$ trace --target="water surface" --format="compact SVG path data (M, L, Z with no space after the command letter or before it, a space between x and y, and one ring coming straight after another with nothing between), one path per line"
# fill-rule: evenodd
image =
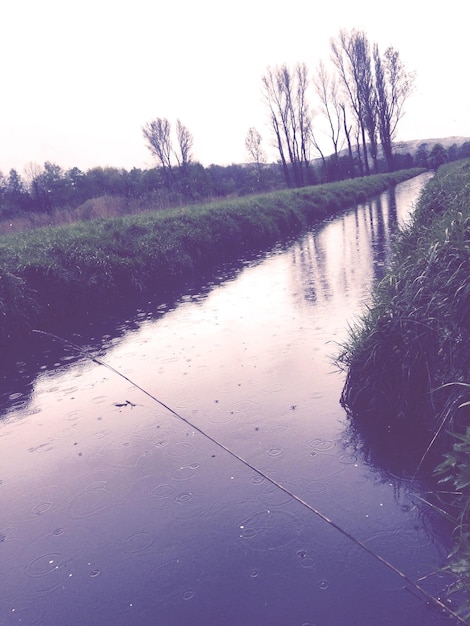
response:
M0 426L0 624L175 625L214 624L232 626L432 625L450 622L400 572L435 596L444 592L446 581L439 572L449 547L449 533L443 521L421 501L424 484L367 460L348 438L348 422L339 402L344 376L334 370L330 357L367 300L374 279L383 275L397 223L404 223L424 181L421 176L308 232L297 240L260 256L201 290L182 297L176 305L147 306L116 328L105 329L88 347L100 362L76 355L68 347L42 336L45 352L32 366L24 357L3 396L5 409ZM235 453L238 459L216 444L215 440Z

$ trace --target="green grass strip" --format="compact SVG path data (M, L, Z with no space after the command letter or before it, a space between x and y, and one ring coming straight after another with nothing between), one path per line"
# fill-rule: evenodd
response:
M222 263L235 260L254 250L267 249L282 239L298 234L308 226L340 210L361 202L422 171L415 169L345 181L338 183L270 193L175 209L116 218L96 220L6 235L0 238L0 342L8 342L38 326L53 329L55 321L69 315L95 311L121 298L132 298L134 294L163 291L176 287L192 277L216 270Z

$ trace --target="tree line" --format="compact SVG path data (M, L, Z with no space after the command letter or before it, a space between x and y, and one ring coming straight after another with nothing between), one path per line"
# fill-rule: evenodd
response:
M162 206L202 200L340 180L356 176L418 166L434 168L446 161L470 156L470 142L445 148L439 144L432 147L422 143L414 155L394 153L394 141L405 103L413 89L414 76L405 67L396 48L388 47L382 55L376 43L371 43L364 31L341 31L330 43L330 58L328 63L320 61L312 78L306 63L268 67L261 79L261 88L267 114L270 137L278 158L275 163L268 163L261 133L254 127L249 128L245 138L246 164L204 167L193 158L194 139L188 128L178 118L174 127L167 118L156 118L142 126L143 137L157 164L151 169L102 167L92 168L85 172L76 167L65 170L55 163L29 164L22 175L12 168L6 177L0 171L0 217L8 217L24 212L50 212L62 208L75 208L90 199L105 195L118 196ZM325 148L319 140L321 125L328 138L329 148Z
M263 182L262 187L253 168L242 164L234 164L227 166L212 165L205 167L194 161L184 167L172 166L171 174L159 166L148 169L133 168L129 170L113 167L96 167L83 171L76 167L66 170L54 163L45 162L43 166L32 164L21 174L14 168L5 176L0 171L0 219L5 219L28 213L50 213L63 209L73 209L82 205L88 200L104 196L120 196L143 207L164 208L216 198L244 195L260 191L279 189L285 187L276 164L267 165L263 170Z
M66 170L53 163L47 162L42 166L29 164L22 176L13 168L6 177L0 173L0 219L10 218L24 213L47 212L77 207L91 199L103 196L117 196L152 206L164 207L193 202L285 188L286 184L282 169L277 163L266 164L259 159L248 164L234 164L227 166L212 165L207 168L196 162L190 161L184 166L172 163L171 174L160 166L148 169L133 168L129 170L111 167L95 167L84 172L76 167ZM440 144L421 143L414 154L407 153L394 155L397 170L416 166L434 169L445 162L470 157L470 141L460 145L454 144L447 149ZM325 159L327 172L333 177L349 178L349 156L331 156ZM309 175L318 183L324 180L325 166L321 160L314 166L310 165ZM249 136L259 148L259 136L252 131Z

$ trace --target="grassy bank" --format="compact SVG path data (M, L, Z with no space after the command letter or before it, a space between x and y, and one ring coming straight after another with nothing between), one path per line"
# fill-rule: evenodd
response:
M465 161L442 168L428 184L421 196L411 222L396 241L394 258L385 277L376 287L369 307L357 325L351 330L350 339L338 361L347 369L347 378L342 401L356 419L390 428L413 424L433 428L437 409L442 409L455 390L448 386L437 393L432 392L446 383L465 380L469 375L470 361L470 161Z
M265 194L211 204L109 219L93 220L55 228L42 228L17 234L6 235L0 238L0 342L8 342L36 326L51 328L58 319L87 312L96 312L121 298L129 298L140 293L165 291L191 278L216 269L221 263L235 259L251 251L266 248L283 238L298 233L307 226L357 202L361 202L394 184L417 174L421 170L406 170L397 173L345 181L335 184Z
M454 519L456 528L455 549L448 568L456 574L456 588L465 589L470 600L470 393L470 160L443 167L427 185L420 198L411 223L400 235L396 243L395 255L385 278L376 286L369 308L351 331L349 341L337 360L348 372L341 400L353 419L363 430L372 428L386 438L394 431L403 435L402 440L419 432L430 445L428 452L439 450L446 455L437 473L449 486L449 493L441 504ZM470 620L470 603L461 608Z

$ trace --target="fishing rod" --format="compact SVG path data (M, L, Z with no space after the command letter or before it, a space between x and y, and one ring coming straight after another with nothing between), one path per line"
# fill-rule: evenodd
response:
M374 551L365 544L313 506L275 479L271 477L234 451L169 406L124 374L112 366L71 341L49 332L35 329L32 332L57 340L69 346L82 356L107 369L123 379L154 401L178 419L210 441L216 446L256 473L347 538L393 572L427 599L430 603L435 605L449 616L455 618L460 624L469 624L441 600L435 597L386 559Z

